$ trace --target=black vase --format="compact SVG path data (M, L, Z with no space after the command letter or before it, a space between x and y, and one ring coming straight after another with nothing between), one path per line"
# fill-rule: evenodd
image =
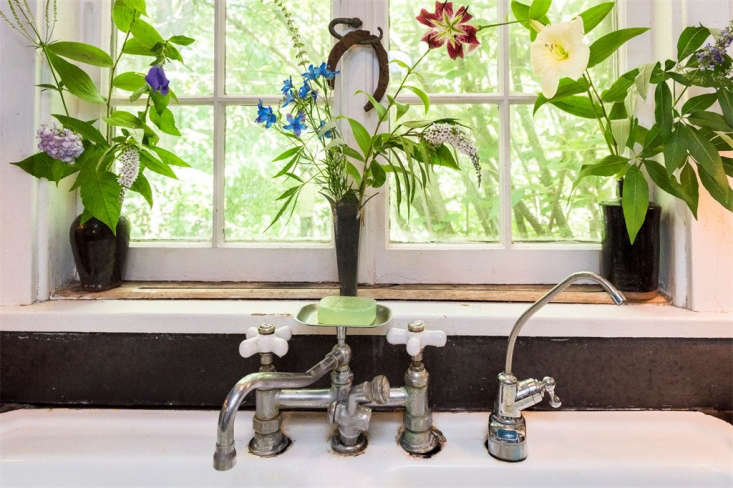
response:
M601 274L610 281L630 298L643 299L651 298L657 294L659 270L660 242L660 235L659 231L661 211L660 207L652 204L648 207L644 222L632 246L629 238L620 202L611 202L602 204L604 219L604 236L602 244Z
M349 194L340 200L331 204L332 212L338 273L341 296L357 296L358 263L359 253L359 244L361 221L358 199L353 195Z
M70 229L70 238L72 250L82 289L86 290L101 291L117 287L121 284L124 272L129 245L130 228L128 220L123 216L119 218L115 235L107 225L93 217L81 225L81 214L73 222Z

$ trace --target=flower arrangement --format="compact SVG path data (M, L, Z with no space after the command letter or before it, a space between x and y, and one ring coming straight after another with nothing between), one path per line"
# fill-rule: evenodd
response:
M84 208L81 223L94 217L116 232L124 195L128 190L140 193L152 207L153 201L152 187L143 173L148 170L173 178L177 177L170 166L189 167L187 163L173 153L158 146L160 137L151 124L163 133L179 136L174 117L168 105L176 99L165 73L166 63L184 61L177 46L188 46L195 40L181 35L165 39L144 19L146 8L144 0L115 0L112 12L114 24L124 37L121 49L108 52L88 44L53 40L54 27L57 20L57 0L45 0L42 5L43 27L37 29L27 1L8 0L8 12L0 11L0 17L14 30L33 45L47 63L54 83L38 85L58 95L65 113L52 115L60 125L44 125L37 131L40 152L14 164L34 176L56 182L72 175L77 175L71 190L79 189ZM90 121L79 120L70 113L67 102L69 95L101 106L106 129L105 135ZM151 57L150 69L146 74L133 72L118 73L117 68L124 55ZM113 109L112 96L114 87L131 93L129 99L131 103L142 98L146 102L137 113ZM110 83L104 97L86 71L71 61L108 69ZM119 134L114 134L114 127L121 129Z
M601 37L588 47L583 38L605 18L616 2L601 3L583 12L570 21L551 25L546 15L552 0L536 0L530 5L512 1L513 14L519 19L530 18L522 24L529 29L532 40L531 59L534 73L542 78L542 92L535 103L534 112L547 103L574 116L597 120L609 152L601 161L583 166L576 181L589 176L613 177L622 182L621 203L629 239L632 244L644 222L649 204L649 189L643 170L659 188L686 203L696 217L699 191L698 178L708 192L727 209L733 210L733 193L726 178L733 175L733 160L719 156L719 152L733 149L733 82L731 78L732 59L726 51L733 41L732 25L721 31L701 26L688 27L681 33L677 46L677 59L648 64L626 72L602 92L593 82L589 70L607 58L627 41L645 32L648 28L631 28L616 30ZM636 107L639 98L646 100L650 86L654 86L654 124L648 128L640 122ZM693 97L683 103L683 97L689 88L711 89L715 91ZM716 101L720 104L723 115L708 110ZM664 165L656 161L657 157L663 157ZM712 42L702 45L712 36Z
M444 46L452 59L463 57L479 45L477 33L484 29L504 24L477 26L470 24L472 17L467 7L454 8L453 3L436 1L433 12L422 9L416 20L428 28L422 39L427 45L425 52L411 66L399 60L392 60L407 71L394 93L386 96L386 103L382 103L363 91L356 92L366 97L375 108L378 116L376 127L370 132L357 120L334 114L330 105L328 81L339 75L339 71L329 71L325 63L308 64L300 47L302 43L291 15L282 2L276 0L276 4L283 12L302 73L299 77L288 77L282 84L283 103L275 108L259 104L256 121L268 129L273 128L286 137L292 146L274 158L274 162L285 162L275 176L294 183L277 198L283 202L274 219L273 224L287 212L292 213L304 186L312 182L318 185L321 193L333 205L341 201L354 201L360 210L373 195L369 190L382 188L389 172L393 174L398 208L402 202L412 203L418 189L424 188L437 165L459 170L457 151L469 156L480 180L480 163L477 150L470 136L470 129L453 118L404 120L411 106L399 102L397 98L403 91L412 91L422 102L427 116L431 102L424 91L408 82L430 52ZM345 139L343 131L348 127L356 144L351 146ZM383 129L391 116L393 122L389 130Z

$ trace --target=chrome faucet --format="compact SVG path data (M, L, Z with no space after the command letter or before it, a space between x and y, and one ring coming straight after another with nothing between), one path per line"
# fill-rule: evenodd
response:
M521 329L531 316L572 283L581 280L591 280L600 284L610 296L616 305L625 304L625 298L611 283L594 273L588 272L577 272L569 276L554 287L527 309L515 323L509 336L504 371L498 374L499 389L489 421L487 448L492 456L505 461L522 461L527 457L526 434L526 424L522 411L542 401L546 392L549 398L550 407L557 408L561 407L561 401L555 392L556 382L554 378L547 376L540 381L532 378L519 381L512 373L513 354L516 340Z
M428 374L422 362L422 351L427 345L441 347L447 342L443 331L425 331L421 320L410 324L408 330L391 328L386 339L392 344L406 344L412 362L406 374L406 387L391 388L386 376L377 375L370 381L353 386L353 374L350 368L351 350L346 341L346 327L337 327L337 343L321 361L304 373L277 372L273 363L273 354L282 357L287 353L291 332L288 326L276 328L268 323L248 330L247 339L240 344L240 354L245 358L260 353L260 371L247 375L237 382L226 397L219 416L216 448L213 459L214 469L227 470L234 466L236 457L233 428L236 414L246 396L254 390L256 397L256 410L253 420L254 435L249 444L249 452L258 456L267 457L281 454L292 442L282 431L281 408L326 409L329 422L336 426L330 440L333 451L342 454L358 454L367 447L367 436L372 410L375 406L405 407L404 423L400 440L401 446L410 454L421 455L437 450L445 439L433 425L427 399ZM302 389L316 382L328 372L331 372L331 387L327 389Z

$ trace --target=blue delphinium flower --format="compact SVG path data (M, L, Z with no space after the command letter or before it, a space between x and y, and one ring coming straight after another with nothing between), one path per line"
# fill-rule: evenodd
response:
M315 68L311 63L308 68L307 67L308 71L304 73L302 73L302 76L308 81L313 81L317 79L320 74L320 68Z
M83 153L84 149L81 136L68 129L59 129L55 127L50 127L43 126L36 132L39 139L38 148L52 158L68 163L72 162Z
M333 138L334 134L333 133L333 129L329 129L329 130L319 136L319 137L324 138L322 137L329 138L327 139ZM326 122L323 120L321 120L318 132L326 125Z
M280 91L284 94L286 94L294 89L293 83L292 82L292 78L287 78L289 79L284 80L283 85Z
M307 129L307 127L304 122L305 116L305 112L301 112L295 117L293 117L292 114L287 114L287 119L289 123L282 128L289 131L291 131L295 135L299 137L301 134L302 130Z
M254 122L259 123L265 123L265 128L269 128L277 121L277 117L274 113L271 107L266 107L262 105L262 100L258 100L258 115Z
M311 88L307 81L305 81L299 91L299 98L303 99L307 98L310 92L311 92Z
M285 107L291 103L295 102L294 91L291 90L286 93L285 92L285 96L282 107Z
M150 68L145 78L147 82L154 91L159 91L163 96L167 96L169 92L169 82L161 65L155 65Z
M335 75L340 73L340 71L329 71L325 62L323 62L318 69L319 75L329 80L334 79Z

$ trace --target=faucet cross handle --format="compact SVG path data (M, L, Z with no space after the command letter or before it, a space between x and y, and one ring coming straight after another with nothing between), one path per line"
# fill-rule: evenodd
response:
M405 344L407 352L412 357L419 355L426 346L442 347L445 346L447 339L445 332L437 330L426 331L422 320L417 320L410 323L407 329L392 328L388 331L386 339L389 343L394 345Z
M241 356L246 358L258 353L274 353L279 357L283 357L288 351L288 341L292 335L291 327L285 326L277 328L271 324L263 324L258 327L250 327L246 332L247 339L241 342L239 348L239 352Z
M543 378L542 382L544 389L547 393L549 398L549 402L550 406L554 408L558 408L562 405L561 401L559 397L555 392L556 384L556 380L551 377L547 376Z

